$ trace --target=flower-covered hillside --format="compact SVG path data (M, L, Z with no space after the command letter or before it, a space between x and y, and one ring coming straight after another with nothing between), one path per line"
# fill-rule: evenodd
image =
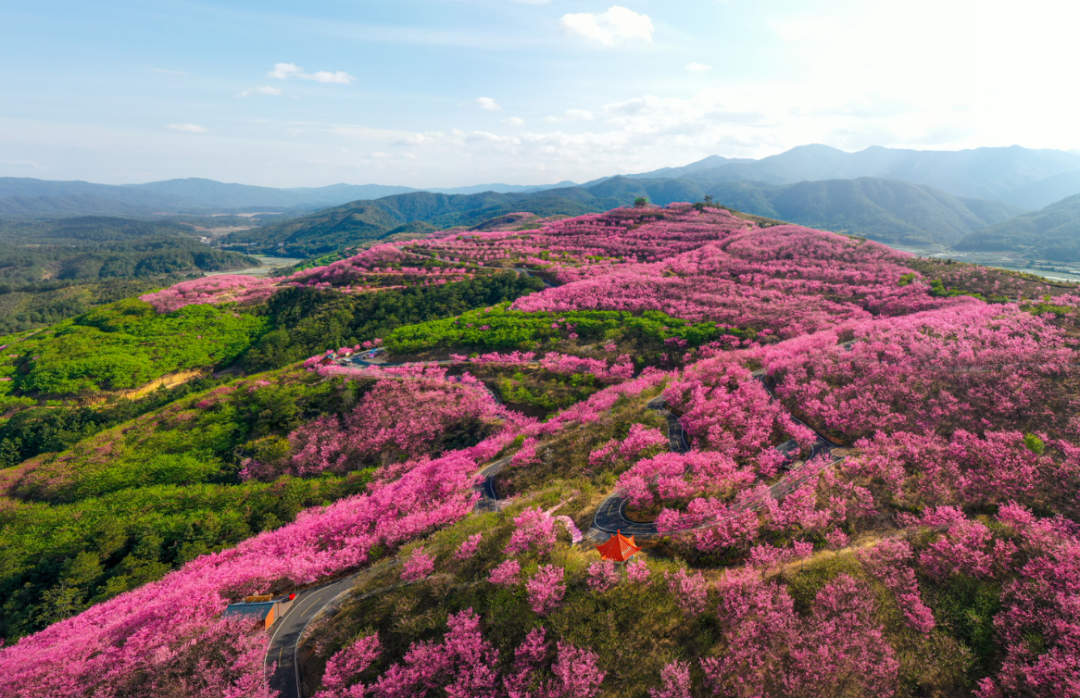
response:
M384 246L280 281L263 305L282 333L302 326L310 299L404 298L482 283L543 278L544 288L359 335L365 319L338 312L335 338L291 373L296 399L261 403L254 376L227 396L221 391L113 431L60 455L27 462L3 479L14 517L25 507L89 506L143 480L249 488L337 486L338 500L249 534L215 538L202 555L164 561L179 568L108 600L104 573L134 576L105 548L53 559L63 573L35 592L54 609L75 594L86 609L0 650L0 688L12 696L268 696L280 691L324 698L412 696L558 697L1080 695L1075 577L1080 557L1077 298L1049 285L1005 274L954 274L865 240L788 225L759 228L723 210L675 204L667 209L629 209L551 222L531 230L449 233ZM296 648L254 623L220 617L227 604L247 594L300 593L294 612L308 630ZM627 565L601 559L595 546L617 530L634 534L641 549ZM318 584L333 580L356 586L318 617ZM23 567L8 588L38 583L31 556L15 557ZM200 424L192 459L178 454L188 420ZM139 466L137 447L162 452L152 467Z

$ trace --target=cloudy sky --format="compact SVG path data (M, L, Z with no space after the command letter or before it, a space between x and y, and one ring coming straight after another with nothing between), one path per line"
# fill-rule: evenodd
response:
M688 164L709 154L760 158L805 143L823 143L851 151L874 145L940 150L1017 144L1034 148L1080 149L1075 86L1077 12L1061 1L863 0L608 0L230 0L37 0L0 3L0 175L130 184L184 176L275 186L318 186L340 182L443 186L485 183L541 184Z

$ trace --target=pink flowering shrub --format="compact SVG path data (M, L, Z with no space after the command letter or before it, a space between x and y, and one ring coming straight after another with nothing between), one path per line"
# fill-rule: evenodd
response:
M323 472L344 473L364 466L437 454L456 441L484 436L494 431L503 420L512 417L490 394L469 384L451 383L437 376L423 376L401 380L381 380L365 395L351 412L341 417L331 416L318 419L289 434L293 453L289 466L296 475L311 475Z
M381 651L378 635L374 634L362 638L340 650L328 660L322 679L323 689L316 694L314 698L363 698L365 691L364 686L358 683L357 678L362 674L379 658Z
M615 587L620 582L620 575L615 562L608 560L601 560L590 564L587 570L588 576L588 585L590 590L599 593L607 591Z
M1029 549L1035 555L1021 568L1017 577L1006 585L1002 598L1002 610L994 619L994 625L1005 649L1005 658L997 675L983 679L976 693L981 698L1001 698L1014 695L1077 695L1080 690L1080 665L1077 661L1077 648L1080 644L1080 608L1077 603L1076 583L1080 576L1080 544L1073 536L1057 536L1045 530L1037 534L1047 546L1035 544Z
M847 330L854 342L846 346L824 334L759 350L770 377L777 381L776 393L789 405L799 404L813 422L851 438L867 436L876 431L949 434L966 425L1010 427L1029 432L1065 428L1053 406L1064 398L1062 377L1073 373L1071 351L1065 347L1063 333L1043 319L1009 306L1001 308L967 300L949 308L878 322L862 322Z
M752 567L765 568L770 568L807 557L813 553L813 545L809 542L795 540L789 548L780 548L767 544L755 546L751 549L747 564Z
M500 679L494 667L498 661L498 650L483 638L480 628L480 619L471 608L450 616L447 621L447 631L441 643L432 642L415 644L410 647L402 662L393 666L369 687L370 695L382 698L391 698L422 695L429 691L444 689L447 695L496 695Z
M668 446L668 437L658 430L636 423L631 426L627 436L624 440L612 439L599 448L591 452L589 456L589 465L594 468L621 460L628 461L647 453L655 453Z
M426 577L434 571L435 561L434 556L425 553L423 545L413 550L408 560L404 563L401 578L404 581L417 581Z
M630 582L643 585L648 583L650 579L650 571L648 566L643 557L636 556L626 564L626 570L627 578Z
M931 611L923 602L920 596L918 582L910 564L914 557L911 546L906 542L886 539L861 554L860 558L867 570L891 592L895 595L897 604L900 608L908 625L917 631L927 635L935 626L935 621Z
M520 576L521 570L520 563L514 559L508 559L501 563L490 571L488 579L492 584L499 586L514 586L520 583Z
M666 665L661 672L662 687L649 690L650 698L691 698L691 689L690 668L688 663L676 661Z
M923 526L944 529L944 533L919 555L920 566L932 576L940 580L957 573L979 578L993 577L1000 568L1007 566L1015 550L1015 546L1006 541L994 539L989 529L982 523L965 518L963 513L952 507L929 508L918 523Z
M483 533L481 532L470 536L464 541L456 552L455 557L459 560L468 560L475 556L483 537Z
M550 552L554 547L556 540L555 520L551 515L537 508L524 509L514 520L515 528L504 551L508 555L517 555L528 552L534 552L542 556Z
M963 429L957 429L948 437L935 434L896 432L889 434L881 433L858 442L862 454L844 467L849 474L872 479L899 504L933 505L979 501L992 504L1020 501L1028 503L1062 500L1057 494L1060 479L1067 476L1067 464L1058 464L1047 454L1035 454L1025 447L1024 434L1018 431L983 431L981 436Z
M781 462L778 453L770 448L792 438L805 445L813 441L813 434L793 421L789 412L771 398L761 383L752 379L749 372L738 364L713 358L693 365L664 392L673 407L681 411L680 421L696 445L727 454L738 462L752 464L761 475L768 477L774 475Z
M542 565L536 574L526 582L526 589L530 608L539 615L546 615L559 607L566 592L566 586L564 582L564 568L552 565Z
M599 693L599 688L606 674L597 667L597 655L591 651L578 648L568 643L558 642L558 658L551 668L555 678L545 686L544 698L595 698Z
M699 615L705 611L709 586L705 581L701 573L688 574L685 569L680 569L676 572L665 574L669 590L682 610L689 615Z
M818 591L809 616L801 617L794 612L792 600L781 585L766 582L753 573L730 573L718 587L722 653L701 661L706 684L715 694L818 696L822 687L845 685L856 695L891 695L896 688L899 664L874 618L875 606L871 596L848 575L841 575Z
M712 451L692 451L684 454L665 453L640 461L619 477L618 486L634 507L647 507L657 504L674 504L696 497L733 498L734 494L757 480L752 472L739 467L728 455Z

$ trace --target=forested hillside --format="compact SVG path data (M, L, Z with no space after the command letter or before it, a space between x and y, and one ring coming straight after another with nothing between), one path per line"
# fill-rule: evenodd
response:
M0 333L20 331L71 317L98 305L139 294L204 272L225 271L259 266L258 260L242 254L215 249L193 238L198 234L193 224L104 217L85 216L69 218L31 221L0 220Z
M1070 414L1079 392L1080 297L1073 286L962 264L917 259L863 239L786 224L763 227L715 206L635 207L542 223L527 230L468 231L394 242L278 279L232 276L191 280L93 311L41 332L3 339L0 382L9 386L0 446L0 589L4 592L0 684L4 696L169 696L374 695L601 696L816 695L822 686L850 696L1035 695L1077 682L1077 616L1069 591L1076 575L1080 435ZM223 611L249 595L300 596L281 622L309 628L302 638ZM619 530L635 537L632 562L618 566L595 548ZM192 383L136 396L116 392L186 370Z
M1016 251L1030 258L1066 262L1080 261L1080 194L1062 200L1037 211L1024 214L967 236L956 245L957 250L986 251Z

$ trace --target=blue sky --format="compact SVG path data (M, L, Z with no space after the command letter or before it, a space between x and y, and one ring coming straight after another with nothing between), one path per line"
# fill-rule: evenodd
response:
M1018 144L1038 148L1080 149L1076 120L1074 14L1064 3L945 0L882 2L866 0L605 0L336 0L332 1L16 0L0 4L0 175L129 183L193 176L272 186L318 186L340 182L443 186L496 182L538 184L686 164L710 154L758 158L814 141L853 151L872 145L941 149Z

